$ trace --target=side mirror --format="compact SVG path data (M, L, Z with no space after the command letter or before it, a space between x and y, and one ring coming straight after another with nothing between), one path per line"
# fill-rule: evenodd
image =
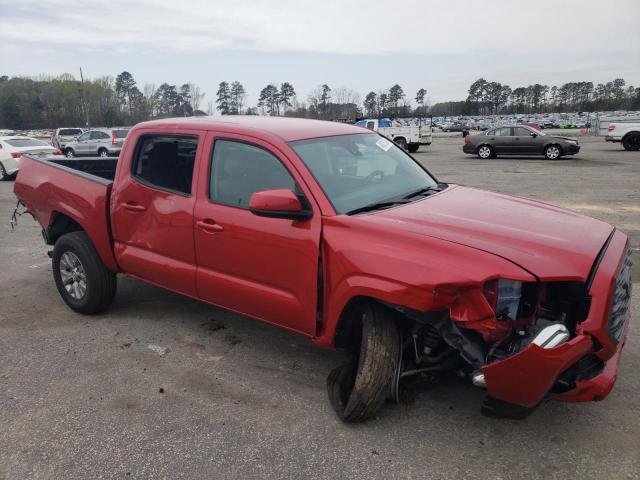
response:
M530 135L534 138L535 138L539 135L538 134L534 132L530 132Z
M300 200L293 191L286 189L274 189L270 190L259 191L252 194L249 204L249 209L254 215L266 217L288 219L296 221L304 221L312 217L312 211L303 209Z

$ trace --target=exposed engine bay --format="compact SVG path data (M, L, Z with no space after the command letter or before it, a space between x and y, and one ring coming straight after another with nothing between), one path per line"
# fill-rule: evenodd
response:
M461 290L449 310L425 313L408 310L398 307L393 307L411 321L403 323L400 354L394 382L391 389L391 399L400 402L400 389L403 382L412 377L430 384L437 382L445 373L455 373L470 379L475 386L485 388L486 382L483 367L508 358L533 344L543 349L554 348L570 340L575 334L578 324L585 320L589 310L590 300L585 283L579 282L526 283L500 279L487 282L483 288L472 287ZM488 397L482 412L490 416L523 418L532 410L524 407L496 412L496 400ZM576 379L565 378L564 390L569 390ZM593 375L597 374L604 364L600 362L589 371Z

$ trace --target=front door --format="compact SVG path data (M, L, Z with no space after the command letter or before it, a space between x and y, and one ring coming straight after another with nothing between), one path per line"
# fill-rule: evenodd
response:
M138 130L135 137L130 139L132 148L127 152L133 156L130 167L118 171L111 198L112 223L115 255L120 266L126 273L162 287L187 295L196 296L194 239L193 234L193 212L195 203L194 180L194 165L200 153L200 131L182 132L178 135L167 132Z
M530 154L534 153L536 143L531 131L529 129L522 127L514 127L514 153L521 154Z
M78 156L81 156L89 154L90 142L92 132L90 131L84 133L78 137L76 145L73 146L75 154Z
M316 317L319 246L321 225L320 213L306 187L286 156L272 145L254 138L228 134L220 135L212 133L207 140L209 149L206 160L201 162L197 201L194 215L198 294L203 300L240 313L308 335L315 334ZM260 217L247 210L251 196L256 191L285 188L293 190L313 211L313 217L305 221Z

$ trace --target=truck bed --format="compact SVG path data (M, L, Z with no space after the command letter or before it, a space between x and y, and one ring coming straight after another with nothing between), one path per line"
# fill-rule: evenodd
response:
M64 167L65 170L74 170L68 173L78 174L87 178L94 177L98 177L105 180L113 181L117 164L117 158L97 158L93 157L68 159L66 158L61 159L56 157L33 157L36 161L40 160L48 162L60 167Z
M78 224L88 235L105 265L112 271L117 271L118 267L114 257L111 236L109 200L117 163L117 159L101 159L91 158L63 159L51 156L23 155L20 160L20 169L14 185L14 193L43 228L45 239L51 244L55 243L60 222L72 221Z

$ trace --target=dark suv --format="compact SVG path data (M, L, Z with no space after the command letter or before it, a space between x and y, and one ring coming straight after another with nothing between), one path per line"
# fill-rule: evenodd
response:
M516 126L505 126L494 128L482 134L474 135L466 135L463 152L469 154L475 154L482 159L492 158L499 154L516 155L544 155L547 159L554 160L558 159L563 155L572 155L578 153L580 149L577 139L566 137L548 135L531 127L523 125Z

